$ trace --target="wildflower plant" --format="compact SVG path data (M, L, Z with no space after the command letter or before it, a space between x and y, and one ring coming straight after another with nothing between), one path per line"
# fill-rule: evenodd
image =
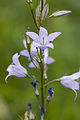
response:
M67 10L63 10L56 12L55 12L48 16L49 9L49 5L46 0L37 0L36 13L36 18L34 14L33 4L33 0L27 0L27 2L29 5L35 25L38 31L38 33L36 33L31 30L32 31L27 30L26 33L26 37L24 41L23 39L24 50L21 50L19 54L17 53L13 55L12 59L13 63L8 66L7 70L9 73L5 79L5 82L7 82L8 77L14 75L12 76L21 77L25 77L30 78L32 82L31 83L32 86L37 99L39 103L40 112L41 118L41 120L46 120L46 118L45 114L47 110L48 106L48 102L49 104L52 98L53 100L54 96L54 93L52 85L46 92L46 90L47 86L54 82L60 82L64 87L72 89L76 94L76 96L74 100L76 100L77 96L77 94L76 90L79 90L79 84L78 80L80 77L80 71L71 75L67 76L60 77L59 79L52 80L48 80L47 72L48 66L48 64L54 63L55 61L55 59L50 57L48 52L50 48L53 49L54 49L53 40L54 40L59 36L61 35L61 32L55 32L50 34L49 35L47 29L44 28L42 23L46 20L44 19L55 18L65 16L71 13L72 12ZM33 68L37 69L40 73L40 80L36 80L36 75L35 77L30 75L26 69L20 64L19 59L20 56L24 56L27 57L28 61L29 61L29 65L27 65L31 68ZM24 120L34 120L36 119L33 109L32 111L32 107L31 103L28 104L29 110L25 112L25 116ZM53 32L53 30L51 31Z

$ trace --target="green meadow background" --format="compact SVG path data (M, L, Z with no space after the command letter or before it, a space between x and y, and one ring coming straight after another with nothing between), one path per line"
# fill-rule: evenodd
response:
M31 30L37 32L37 30L34 24L29 7L25 0L0 0L0 120L24 120L24 114L27 109L28 111L28 107L27 104L31 102L33 109L34 113L38 116L35 120L40 120L40 112L38 107L37 104L36 98L34 94L32 86L30 84L31 81L27 78L17 78L13 76L12 76L8 78L8 82L6 85L5 80L5 78L8 73L7 73L6 69L8 65L12 63L12 57L16 52L20 53L19 52L24 49L24 47L22 41L24 38L26 30L27 32L27 27L29 26ZM51 33L56 31L57 32L62 32L62 34L53 42L55 47L55 50L49 49L49 55L54 58L56 62L48 66L48 74L49 80L55 79L65 75L69 75L71 74L79 71L80 63L80 0L47 0L49 3L49 9L50 7L49 15L53 12L61 10L71 10L72 14L68 16L63 17L54 19L47 19L43 24L44 27ZM47 120L80 120L80 90L77 92L78 96L75 102L74 103L75 93L71 90L69 89L64 87L59 83L54 83L49 85L49 87L53 87L54 93L54 97L51 102L48 109L47 116ZM24 57L20 56L20 61L23 66L28 69L28 72L32 75L36 74L35 75L38 80L40 79L39 72L34 69L27 68L29 63L26 57ZM36 8L36 1L38 0L33 0L34 2L34 8Z

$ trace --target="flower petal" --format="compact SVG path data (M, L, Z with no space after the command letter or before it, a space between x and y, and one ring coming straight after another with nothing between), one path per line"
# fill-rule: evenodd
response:
M26 40L23 40L23 44L25 48L27 48L26 44Z
M7 80L9 76L10 76L12 75L8 74L5 79L6 84L7 82Z
M51 43L50 43L46 46L52 48L53 50L54 46L52 43Z
M18 77L26 77L27 73L27 71L23 66L19 65L20 66L13 65L9 65L8 69L7 67L7 72L8 70L10 77L12 75Z
M68 76L64 76L59 79L61 80L67 80L65 79L70 80L74 80L80 78L80 71L78 72L77 72L73 74Z
M28 50L22 50L20 53L20 55L28 57L30 57L30 56L28 52Z
M41 48L40 49L44 50L49 47L47 46L42 45L37 47Z
M76 90L74 89L79 90L79 83L77 81L71 80L63 80L59 82L63 85L63 86L68 88L72 89Z
M52 41L62 33L60 32L57 32L49 34L48 38L50 42L51 41Z
M26 34L36 42L38 42L38 38L39 36L34 32L26 32Z
M30 61L29 66L31 68L35 68L35 66L32 61L31 63Z
M39 67L39 66L36 60L33 60L33 62L30 62L29 65L30 68L35 68L35 66L38 67Z
M50 57L48 57L47 60L48 61L45 63L50 64L56 61L52 58Z
M12 59L14 64L16 65L20 65L20 63L18 59L18 58L21 56L17 54L19 53L17 53L13 55Z
M40 27L39 35L42 39L42 36L48 36L48 33L46 29L42 27Z
M73 80L75 78L76 79L80 78L80 72L78 72L73 74L70 76Z

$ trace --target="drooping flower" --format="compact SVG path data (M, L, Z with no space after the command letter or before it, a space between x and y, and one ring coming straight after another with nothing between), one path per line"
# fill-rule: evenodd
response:
M44 107L41 107L41 120L44 120Z
M54 48L53 44L51 42L62 33L60 32L50 33L52 34L48 35L48 32L45 28L41 27L40 27L39 35L33 32L26 32L26 33L29 37L33 39L36 44L36 47L39 47L41 49L45 49L49 47L52 48Z
M30 120L34 120L35 118L34 114L32 112L32 108L31 104L28 104L30 112L30 117L29 115Z
M19 56L17 52L16 54L14 54L12 58L13 62L13 63L8 66L7 70L9 73L5 79L5 82L7 82L7 78L10 76L22 77L26 77L27 73L28 74L26 69L21 65L18 59L20 56L20 54Z
M51 89L53 88L50 88L48 89L49 95L47 98L47 100L49 100L53 98L53 93L55 92Z
M39 93L36 86L37 80L34 81L36 82L31 82L32 86L34 87L35 93L38 97Z
M61 81L60 82L63 86L71 89L76 93L75 99L74 99L75 101L77 97L77 93L76 90L79 90L79 82L74 80L78 80L76 79L80 78L80 71L78 72L73 74L69 76L64 76L60 78Z

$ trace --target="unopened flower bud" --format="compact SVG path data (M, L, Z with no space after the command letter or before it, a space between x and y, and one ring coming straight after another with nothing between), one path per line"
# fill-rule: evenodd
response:
M43 5L45 5L46 1L47 0L43 0Z
M45 19L47 16L49 9L49 5L47 4L44 8L42 12L42 19Z
M44 120L44 107L41 107L41 120Z
M35 118L34 114L32 112L32 108L31 104L28 104L30 112L29 118L31 119L29 120L34 120Z
M36 86L37 80L34 81L36 82L31 82L31 83L34 88L35 93L38 97L39 95L39 93Z
M44 73L44 79L47 79L47 72L45 68Z
M33 115L32 111L30 111L30 120L34 120L35 118L34 113Z
M53 92L52 88L50 88L48 89L49 95L48 97L47 95L47 99L48 101L52 99L53 97L54 90Z
M28 111L26 111L24 115L25 116L24 120L29 120L28 117Z
M32 4L32 0L27 0L28 4L29 3L31 2Z
M50 14L49 18L54 17L60 17L68 15L71 13L72 13L72 11L64 10L56 12L54 12L51 16Z
M36 18L39 17L40 9L40 5L38 5L36 9Z

